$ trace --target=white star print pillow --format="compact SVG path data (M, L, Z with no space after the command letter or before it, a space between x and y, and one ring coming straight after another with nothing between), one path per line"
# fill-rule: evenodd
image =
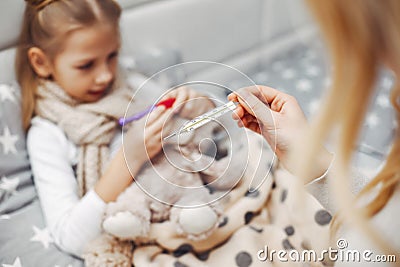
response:
M0 214L7 213L31 202L35 196L33 185L31 177L30 166L25 145L25 135L22 126L20 102L20 91L17 85L0 84Z
M25 134L23 130L21 116L20 91L19 87L15 84L0 84L0 230L0 266L18 267L37 266L50 267L61 266L82 267L82 261L64 253L55 247L52 237L44 222L40 206L33 183L31 170L25 143Z
M22 126L21 114L20 93L19 87L14 84L0 84L0 214L5 214L27 204L33 200L36 194L33 186L30 169L28 154L25 145L25 135Z

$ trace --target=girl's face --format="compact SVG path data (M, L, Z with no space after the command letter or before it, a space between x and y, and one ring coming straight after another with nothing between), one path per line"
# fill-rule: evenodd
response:
M69 34L64 44L63 50L56 55L51 65L51 75L54 81L66 91L71 97L84 102L95 102L101 98L111 86L115 78L117 66L117 58L120 45L120 40L118 32L112 27L104 24L101 24L83 28L74 31Z

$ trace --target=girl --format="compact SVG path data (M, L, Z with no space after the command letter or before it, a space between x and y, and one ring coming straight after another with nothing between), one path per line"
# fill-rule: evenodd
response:
M56 243L60 248L79 257L87 243L95 238L101 231L101 220L106 203L114 200L130 184L142 165L160 151L162 125L171 112L159 107L153 111L145 125L145 118L136 123L142 123L144 131L134 133L128 130L125 137L125 154L120 146L121 136L117 128L117 118L123 116L133 92L115 86L118 53L120 46L120 35L118 27L121 10L117 3L113 0L27 0L22 30L16 58L16 67L17 77L22 89L24 126L28 131L27 144L36 186L43 210L45 219ZM175 105L178 106L190 97L195 97L197 93L182 87L169 95L176 98ZM208 104L198 110L203 113L203 108L208 108ZM130 163L128 170L125 160Z

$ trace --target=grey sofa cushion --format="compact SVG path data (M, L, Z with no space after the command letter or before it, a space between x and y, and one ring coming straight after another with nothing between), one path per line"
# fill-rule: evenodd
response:
M0 230L0 263L5 265L29 267L30 266L83 266L82 261L60 251L54 244L48 230L45 225L40 205L33 182L28 155L25 142L25 135L22 126L21 114L20 93L19 87L15 84L0 84Z
M29 161L25 141L25 135L22 126L21 120L20 89L15 85L8 85L4 84L0 86L0 178L0 214L9 213L17 210L33 201L36 196L32 180Z

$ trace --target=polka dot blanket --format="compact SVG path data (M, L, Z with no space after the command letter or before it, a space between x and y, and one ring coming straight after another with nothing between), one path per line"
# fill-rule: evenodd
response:
M266 180L258 190L249 194L245 183L231 192L229 207L225 211L225 215L219 225L218 229L206 240L199 242L194 242L190 240L186 240L174 235L174 230L170 224L155 224L152 228L152 235L156 237L157 245L140 246L135 249L133 260L134 266L169 266L173 267L198 266L237 266L241 267L268 266L303 266L301 262L287 262L269 256L271 251L284 251L288 253L293 249L300 253L304 250L315 250L318 256L321 251L329 246L329 225L332 217L310 194L306 194L303 201L297 202L294 177L287 172L278 168L271 175L270 179ZM322 263L313 263L317 266L323 266ZM286 258L290 260L287 254Z
M145 244L135 244L132 261L133 266L173 267L212 266L218 267L223 266L253 267L258 266L303 266L304 262L300 261L293 261L293 257L289 257L289 253L301 253L306 250L313 250L317 255L321 255L321 251L329 247L329 227L332 217L311 194L307 193L302 189L297 190L295 177L274 163L274 155L266 145L260 146L262 140L256 138L251 140L250 149L264 147L263 153L268 157L259 162L252 157L240 183L227 195L219 200L224 208L218 227L204 240L192 240L177 234L176 225L170 221L151 224L150 233L150 238L153 242ZM268 173L266 178L257 189L250 189L251 180ZM103 253L115 253L116 246L104 249ZM312 266L325 266L330 263L312 262ZM124 253L125 249L131 246L127 243L125 248L119 244L120 253Z

